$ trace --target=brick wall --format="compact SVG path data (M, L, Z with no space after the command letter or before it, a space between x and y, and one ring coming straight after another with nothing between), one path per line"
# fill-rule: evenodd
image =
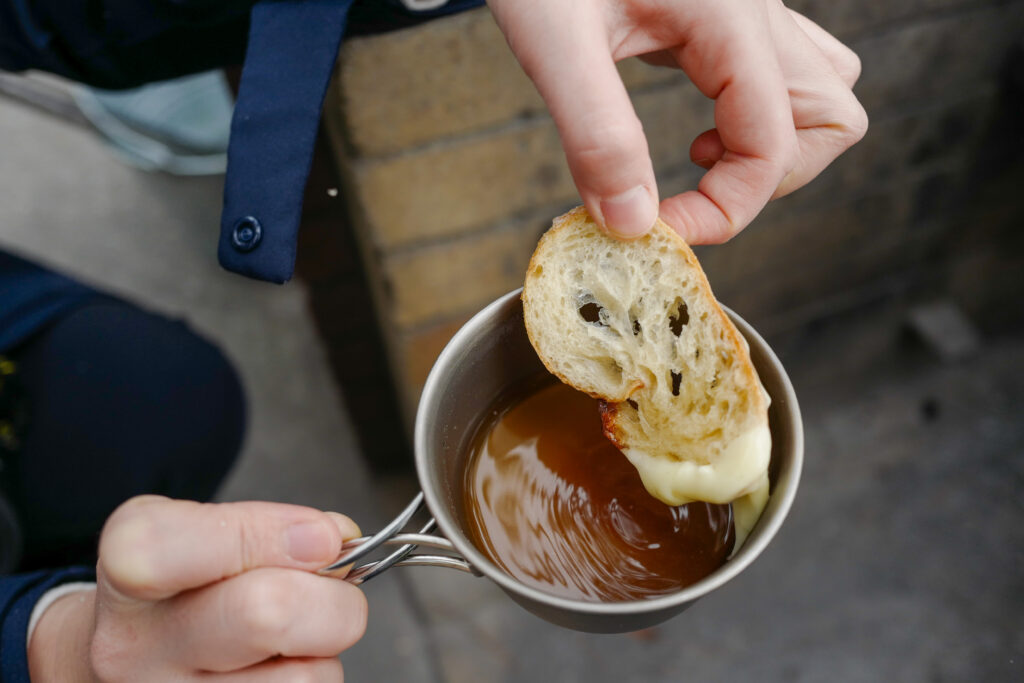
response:
M717 296L770 335L781 333L822 315L896 292L946 290L964 299L967 309L979 315L1001 309L1000 298L1019 290L1019 239L1022 216L1019 122L1024 120L1019 101L1007 94L1006 63L1024 32L1024 2L933 0L800 0L789 3L846 41L860 54L864 68L857 92L872 118L867 138L808 187L771 205L748 230L728 244L698 250ZM324 114L333 149L407 425L432 361L465 319L495 297L520 285L530 252L553 216L578 203L554 127L534 89L519 69L487 11L479 10L394 33L346 42ZM663 196L695 185L701 171L687 161L690 139L711 124L711 106L681 74L629 60L620 67L647 133ZM979 283L989 275L1002 285L1001 294Z

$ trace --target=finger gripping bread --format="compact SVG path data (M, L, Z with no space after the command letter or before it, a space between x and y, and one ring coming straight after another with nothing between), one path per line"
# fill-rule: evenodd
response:
M545 366L563 381L603 401L602 416L606 434L636 466L648 491L666 503L676 505L696 500L723 503L754 493L756 508L766 500L770 437L767 420L768 400L750 360L748 346L715 299L693 252L676 232L660 220L646 236L633 241L620 241L604 234L581 206L556 219L551 229L542 237L529 265L522 296L528 336Z

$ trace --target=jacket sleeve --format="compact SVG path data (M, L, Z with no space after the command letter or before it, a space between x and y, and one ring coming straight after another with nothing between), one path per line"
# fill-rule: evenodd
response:
M44 571L0 577L0 679L6 683L29 683L27 651L27 629L33 608L42 595L51 588L67 582L95 580L95 572L82 566L51 571Z
M0 0L0 69L12 71L39 69L102 88L124 88L242 62L245 48L249 11L256 0Z
M119 89L242 63L245 52L250 10L257 0L0 0L0 70L15 71L34 69L46 71L101 88ZM389 31L483 4L483 0L452 0L434 10L410 11L398 0L362 0L354 3L347 33L357 35Z

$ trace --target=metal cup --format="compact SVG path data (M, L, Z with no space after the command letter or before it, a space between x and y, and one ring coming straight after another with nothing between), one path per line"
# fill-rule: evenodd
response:
M443 564L488 577L524 608L549 622L580 631L608 633L631 631L653 626L676 615L697 600L742 572L765 548L781 526L795 497L803 461L803 430L798 404L791 384L779 360L765 342L743 319L725 309L750 345L751 358L770 397L769 422L772 435L772 451L769 472L772 493L761 518L745 542L722 567L700 581L672 594L639 601L591 602L556 596L517 581L483 555L469 539L463 505L463 487L473 438L500 396L546 372L526 336L520 293L518 289L497 299L469 320L444 349L430 373L419 404L414 437L416 467L426 504L434 517L422 531L430 531L435 522L444 538L407 534L396 538L405 545L384 561L369 565L371 575L395 564ZM419 496L401 517L369 540L384 540L406 524L419 504ZM410 553L417 544L450 550L461 557L419 556ZM352 554L345 554L332 567L352 561ZM365 578L367 571L364 567L355 574Z

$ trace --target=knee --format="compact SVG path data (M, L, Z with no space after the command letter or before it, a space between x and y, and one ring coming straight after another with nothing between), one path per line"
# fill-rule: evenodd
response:
M182 323L118 301L90 304L64 317L29 348L22 363L31 383L33 430L46 439L74 440L73 448L90 451L102 461L121 463L121 471L143 492L157 492L176 497L209 498L239 452L243 438L246 412L243 387L237 372L223 351Z
M167 453L174 460L169 466L178 472L189 471L192 478L198 469L204 470L203 480L216 474L216 480L211 482L205 495L187 495L193 498L207 498L212 496L216 481L220 480L234 462L243 442L246 422L246 406L245 395L240 375L223 350L178 321L159 319L155 324L164 328L161 334L164 342L159 351L161 357L146 381L151 383L155 397L166 396L165 408L157 422L150 427L161 441L173 446Z
M203 500L212 496L217 484L231 467L242 445L246 421L246 402L240 375L223 350L181 322L143 312L134 309L125 323L137 340L129 343L141 352L129 354L131 366L121 369L125 376L132 378L137 392L143 395L148 407L139 439L148 441L146 452L153 457L165 459L163 493L175 497L185 497Z

